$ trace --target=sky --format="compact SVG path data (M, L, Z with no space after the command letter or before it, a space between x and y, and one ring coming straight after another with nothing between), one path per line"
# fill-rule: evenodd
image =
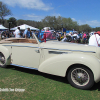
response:
M100 0L0 0L1 1L6 4L9 9L11 10L12 14L12 16L6 16L5 19L10 19L8 18L13 17L17 19L18 21L18 19L29 20L40 21L46 17L47 16L57 16L55 17L61 16L67 18L71 17L70 18L74 21L77 21L78 24L81 25L87 24L94 28L96 27L100 27Z

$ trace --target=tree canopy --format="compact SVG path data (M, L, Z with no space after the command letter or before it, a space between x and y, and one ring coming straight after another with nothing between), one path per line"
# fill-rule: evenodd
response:
M4 26L4 17L10 15L11 15L11 11L7 8L7 5L6 5L0 1L0 16L1 22Z

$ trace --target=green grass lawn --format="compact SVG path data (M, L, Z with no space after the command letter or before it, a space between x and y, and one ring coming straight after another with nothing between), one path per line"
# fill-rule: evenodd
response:
M46 74L38 72L39 71L32 70L21 68L19 68L14 66L10 66L7 68L0 68L0 89L10 88L13 89L17 88L18 89L25 89L25 91L24 92L10 91L6 92L8 91L2 92L4 91L0 91L0 100L100 100L100 83L95 84L92 88L91 90L83 90L77 89L73 87L67 82L65 78L60 77Z

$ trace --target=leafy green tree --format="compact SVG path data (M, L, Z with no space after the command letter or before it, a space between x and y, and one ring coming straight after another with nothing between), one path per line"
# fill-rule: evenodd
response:
M100 31L100 27L95 27L97 28L92 28L92 31Z
M16 18L12 17L11 18L10 17L8 21L7 19L8 23L10 23L10 26L11 28L17 26L17 22Z
M19 19L18 21L17 19L17 26L24 24L26 24L26 20Z
M84 32L89 32L93 29L87 24L79 26L79 31Z
M4 25L4 17L12 14L11 12L7 7L7 5L6 5L0 1L0 16L2 24Z
M57 22L56 20L57 30L60 29L62 29L63 25L64 24L62 19L64 18L60 16L59 16L56 18Z
M43 23L40 21L38 21L36 26L35 27L41 30L41 29L45 28L43 26Z

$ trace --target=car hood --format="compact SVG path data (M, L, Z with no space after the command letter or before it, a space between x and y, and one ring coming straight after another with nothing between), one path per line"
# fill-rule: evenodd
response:
M63 42L59 41L61 42L57 41L46 41L48 42L44 43L44 48L58 50L60 50L67 51L65 50L70 51L78 51L83 52L81 51L86 52L96 52L96 50L98 47L86 45L86 44L70 43L68 42Z

